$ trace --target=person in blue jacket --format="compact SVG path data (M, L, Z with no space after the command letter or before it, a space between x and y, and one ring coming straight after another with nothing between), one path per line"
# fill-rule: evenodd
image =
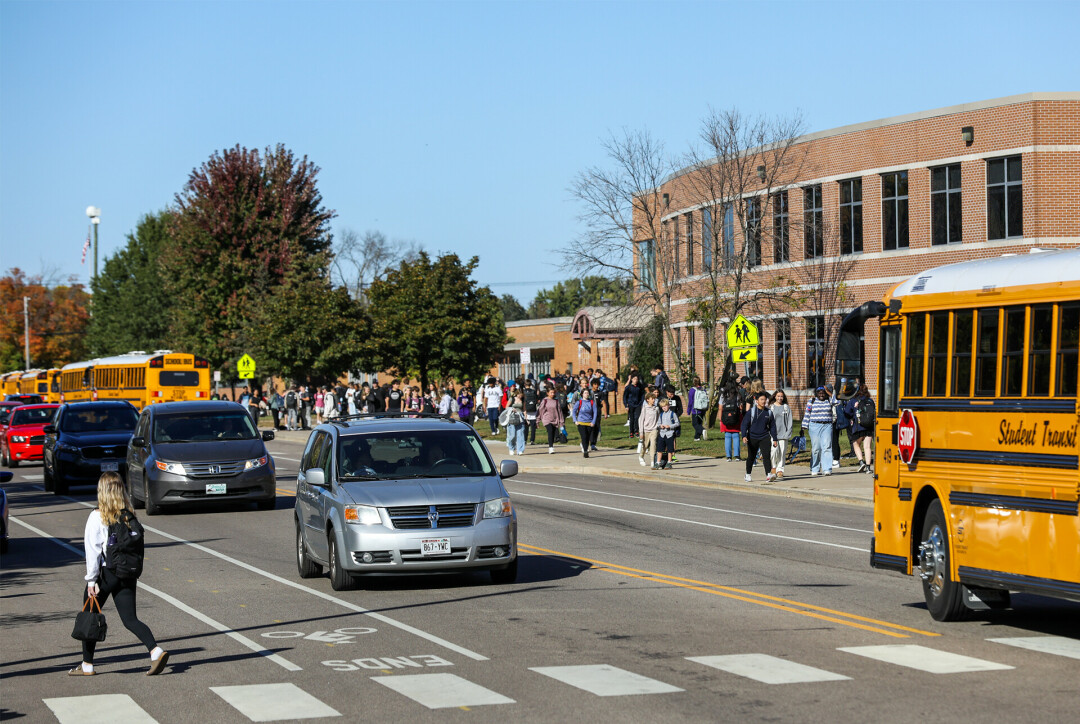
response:
M580 397L573 405L572 409L573 417L578 429L584 458L588 458L590 447L594 446L600 423L600 417L591 390L587 387L580 391Z

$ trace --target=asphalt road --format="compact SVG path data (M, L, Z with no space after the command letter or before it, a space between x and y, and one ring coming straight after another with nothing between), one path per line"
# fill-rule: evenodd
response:
M98 676L78 678L64 676L79 660L78 643L69 637L82 579L81 536L94 491L77 489L64 499L41 492L39 467L21 467L9 485L12 541L0 575L0 718L36 722L247 722L321 718L354 721L810 721L855 722L927 719L1075 721L1080 654L1080 605L1030 596L1014 596L1015 609L956 624L937 624L926 613L916 580L868 568L870 510L860 507L600 477L523 475L507 482L518 511L522 558L518 583L494 586L485 574L367 579L360 590L334 593L327 579L300 580L293 559L292 493L300 445L274 441L281 493L276 511L202 508L147 518L147 561L139 592L139 613L172 656L167 674L146 678L147 655L107 603L109 638L97 649Z

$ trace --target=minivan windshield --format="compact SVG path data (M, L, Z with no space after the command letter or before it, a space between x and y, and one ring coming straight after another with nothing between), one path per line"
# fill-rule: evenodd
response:
M232 411L217 411L180 413L155 416L153 428L153 442L160 443L196 442L222 440L249 440L257 438L258 434L249 415L240 410Z
M338 445L338 476L340 480L393 479L428 477L488 476L494 473L493 466L478 436L470 430L458 429L390 432L341 436Z

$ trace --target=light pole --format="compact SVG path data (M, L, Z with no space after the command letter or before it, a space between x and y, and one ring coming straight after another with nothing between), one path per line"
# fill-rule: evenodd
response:
M30 333L28 307L30 298L27 296L23 296L24 308L24 336L25 368L26 370L30 370Z
M93 206L86 207L86 214L90 219L93 229L93 250L94 256L93 275L93 279L96 279L98 272L98 226L100 223L100 208Z

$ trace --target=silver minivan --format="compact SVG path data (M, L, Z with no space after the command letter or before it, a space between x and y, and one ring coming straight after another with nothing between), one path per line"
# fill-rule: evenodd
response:
M360 575L488 570L495 583L512 583L517 577L517 515L501 479L517 474L517 461L503 461L498 470L481 439L469 424L434 416L379 415L357 419L337 420L317 427L308 439L298 475L295 509L296 553L299 576L305 579L321 575L326 566L334 590L350 589Z

